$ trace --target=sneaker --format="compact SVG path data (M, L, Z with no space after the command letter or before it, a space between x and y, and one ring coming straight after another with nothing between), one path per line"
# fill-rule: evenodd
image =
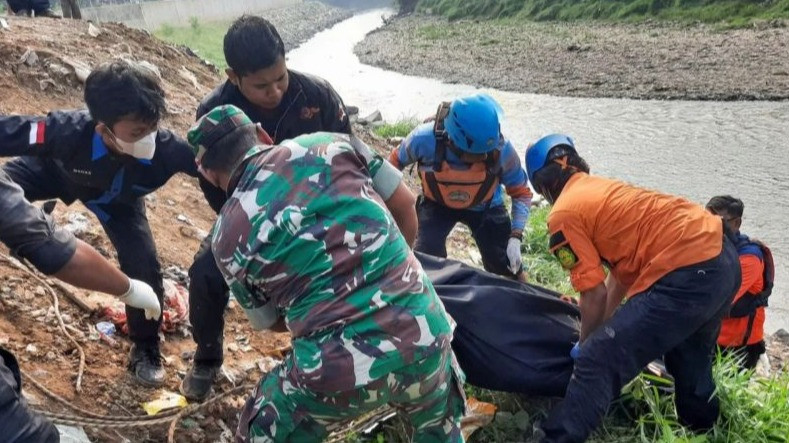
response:
M15 12L16 17L17 16L21 16L30 17L31 15L31 11L27 9L21 9Z
M180 386L180 391L189 401L203 401L209 394L220 368L219 366L210 365L194 363L187 373Z
M59 19L63 17L61 15L57 14L50 9L46 9L46 10L39 12L38 12L34 15L37 17L42 17Z
M159 387L164 384L165 376L165 371L162 365L163 359L158 345L148 346L141 346L136 344L132 346L130 354L129 370L134 376L137 382L145 386L154 387Z

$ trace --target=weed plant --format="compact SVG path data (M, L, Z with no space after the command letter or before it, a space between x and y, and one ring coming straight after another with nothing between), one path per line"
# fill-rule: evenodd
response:
M384 138L402 137L406 137L415 127L419 125L419 121L414 118L400 120L394 123L387 123L381 126L374 128L373 132L377 135Z

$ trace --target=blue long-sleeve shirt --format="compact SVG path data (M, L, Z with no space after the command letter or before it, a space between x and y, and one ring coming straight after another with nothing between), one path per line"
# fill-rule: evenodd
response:
M520 158L509 140L505 140L504 144L500 147L499 164L501 170L500 185L494 194L490 206L503 206L503 196L502 187L512 199L512 230L523 231L530 212L532 193L528 185L527 176L522 166ZM436 142L433 123L425 123L413 130L405 140L390 154L390 162L401 170L413 163L417 163L420 171L427 170L432 170L436 153ZM453 169L460 170L467 169L468 165L460 160L451 150L447 150L445 160ZM489 205L487 201L475 206L469 210L482 211Z
M54 111L45 116L0 116L0 157L25 156L41 158L42 162L49 166L63 186L59 197L67 204L79 199L103 221L111 217L105 210L108 205L129 204L161 187L175 174L181 172L194 177L199 176L191 148L186 142L163 128L157 131L155 156L149 160L141 160L126 156L119 156L111 153L95 129L96 123L86 110Z

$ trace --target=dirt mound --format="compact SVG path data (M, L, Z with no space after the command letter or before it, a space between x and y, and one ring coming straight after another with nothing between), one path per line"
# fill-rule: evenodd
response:
M82 107L82 83L92 68L103 62L119 58L133 60L149 64L161 77L168 96L169 109L173 114L166 121L167 125L183 132L193 120L193 114L199 99L219 82L220 78L216 70L206 64L188 50L165 44L146 32L111 23L96 25L81 21L41 19L37 20L8 17L9 29L0 33L0 93L4 99L0 103L0 112L42 114L51 109Z
M51 110L83 108L83 81L92 68L105 61L122 58L146 63L160 74L167 95L169 115L162 126L183 135L193 121L198 101L222 80L219 73L188 50L165 44L145 32L117 24L94 25L81 21L19 18L8 17L9 29L0 32L0 113L42 115ZM101 318L78 308L65 298L60 297L60 308L66 328L82 347L86 356L86 366L81 394L74 391L79 359L77 349L59 329L51 298L45 286L0 259L0 345L12 350L20 360L23 371L77 406L101 414L129 416L143 414L141 402L155 399L160 392L135 385L124 372L130 341L116 334L117 346L113 347L98 339L94 326ZM149 218L163 266L173 280L182 280L202 237L216 218L205 202L195 179L177 175L163 188L146 198ZM287 335L253 333L241 311L232 303L226 315L226 373L214 391L223 392L240 383L257 381L262 367L281 356L289 345ZM247 394L229 397L186 421L176 434L177 441L218 441L229 438L227 428L235 430L236 414ZM115 258L114 250L93 215L78 203L69 207L59 203L54 215L61 225L67 226L110 258ZM163 350L168 376L165 389L175 392L188 365L194 343L182 327L180 332L166 335ZM149 428L117 430L86 428L93 441L166 441L167 424ZM40 409L62 412L66 410L37 390L28 382L25 389ZM90 301L107 299L73 289L78 296Z

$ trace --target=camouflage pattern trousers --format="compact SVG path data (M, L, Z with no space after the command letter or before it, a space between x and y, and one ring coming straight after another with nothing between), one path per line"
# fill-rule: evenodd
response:
M297 387L287 377L293 359L288 359L262 379L243 409L236 435L236 442L320 442L345 422L387 404L395 408L411 427L411 440L415 442L464 442L460 430L460 422L465 410L465 399L462 389L462 375L450 350L446 350L404 367L355 390L333 393L320 393Z

